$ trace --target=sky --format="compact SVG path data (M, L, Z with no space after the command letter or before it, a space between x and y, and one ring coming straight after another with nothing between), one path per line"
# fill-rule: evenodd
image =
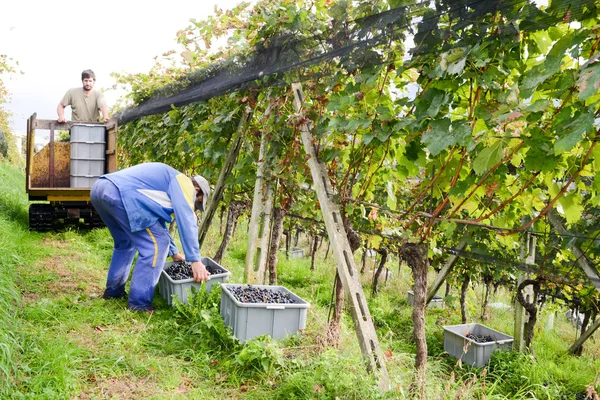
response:
M92 69L96 75L95 89L108 89L116 82L109 76L111 72L128 73L146 73L154 64L154 58L169 50L177 49L176 32L190 25L190 19L200 20L213 13L215 4L224 10L232 8L242 0L171 0L167 1L147 0L107 0L97 3L87 3L79 1L20 0L13 2L0 13L0 54L5 54L19 64L16 68L24 74L1 75L11 95L8 104L4 104L4 108L13 114L10 125L12 132L22 136L26 130L26 120L35 112L39 119L57 119L56 107L68 88L81 86L81 72L85 69ZM120 92L110 91L104 93L109 107L115 104ZM67 119L71 116L69 106L66 113Z

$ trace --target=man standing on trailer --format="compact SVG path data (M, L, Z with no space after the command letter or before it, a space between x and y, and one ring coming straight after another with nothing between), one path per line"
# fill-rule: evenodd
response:
M91 202L112 234L114 247L104 294L105 299L126 297L125 285L129 275L135 253L139 253L132 277L128 299L128 308L132 310L152 311L152 301L156 286L168 255L175 254L174 261L186 260L191 263L194 280L200 282L208 280L208 272L201 260L198 239L198 226L194 209L204 210L210 191L208 181L200 175L190 178L171 167L161 163L145 163L101 176L91 189ZM173 220L173 215L177 221L177 225L185 256L179 255L165 224Z
M108 109L102 92L93 89L96 80L94 72L89 69L82 71L81 76L83 87L72 88L68 90L60 102L57 107L58 121L60 123L67 122L63 112L67 106L71 106L72 112L72 122L98 122L100 116L98 111L100 111L103 123L109 121Z

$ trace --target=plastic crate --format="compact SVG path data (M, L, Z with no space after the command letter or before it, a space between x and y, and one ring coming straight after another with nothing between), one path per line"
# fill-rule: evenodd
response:
M290 253L289 257L292 258L303 258L305 254L304 250L303 248L293 247L290 249Z
M478 368L482 367L488 363L494 350L508 350L512 349L513 337L477 323L470 324L464 324L448 326L444 326L444 351L468 365ZM494 342L478 343L466 337L468 333L475 335L491 336Z
M160 295L171 305L173 301L171 296L175 294L182 303L187 304L188 302L188 297L191 293L192 286L199 290L202 283L196 282L192 278L181 280L174 280L163 270L160 276L158 285ZM227 281L231 273L226 269L211 259L206 257L202 257L201 260L205 266L214 266L219 267L226 271L225 273L210 275L208 281L205 282L206 286L206 292L209 293L213 286L217 283L221 284ZM165 263L165 268L173 264L173 262Z
M84 124L75 124L71 127L70 136L70 187L75 188L91 188L95 182L105 171L105 159L106 141L105 143L106 130L104 125Z
M442 308L444 307L443 298L440 298L442 297L436 295L431 301L428 305L428 308ZM410 289L407 294L407 300L410 305L414 305L414 292Z
M106 142L77 142L71 141L71 160L104 160L105 156Z
M104 174L104 159L71 159L71 175L76 176L99 176Z
M70 187L73 188L91 188L96 181L97 179L98 181L99 176L95 176L91 175L87 176L82 176L70 175Z
M70 136L71 142L91 142L95 143L100 142L105 142L106 133L106 129L105 125L101 124L78 124L80 123L71 125Z
M242 343L255 337L263 335L269 335L276 340L287 336L292 335L305 328L307 311L311 305L284 287L280 286L254 285L252 286L288 293L296 302L289 304L253 303L240 303L228 289L247 285L225 284L222 287L220 311L226 326L230 327L234 336L239 339Z

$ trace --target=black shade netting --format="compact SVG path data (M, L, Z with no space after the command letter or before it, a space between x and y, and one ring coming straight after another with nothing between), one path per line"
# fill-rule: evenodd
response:
M520 18L519 23L531 30L541 29L553 23L555 18L562 18L561 10L554 10L554 17L547 11L543 12L526 0L504 0L498 1L476 0L448 0L444 1L414 3L348 22L333 22L331 29L321 33L305 32L283 33L256 47L246 54L237 54L203 69L192 72L175 83L156 90L150 98L131 108L126 109L117 115L119 124L124 124L145 116L167 112L172 108L202 101L231 92L286 84L285 73L304 67L335 60L341 68L350 71L398 61L392 58L399 52L389 52L385 49L404 41L408 35L413 36L415 45L408 53L413 57L432 55L451 48L457 40L446 40L451 36L455 39L461 35L485 35L486 29L483 16L501 12L508 18ZM505 24L498 34L516 36L518 27L513 24ZM592 0L578 0L577 4L589 3L594 4ZM477 30L471 29L475 21L479 21ZM571 19L577 17L571 12Z

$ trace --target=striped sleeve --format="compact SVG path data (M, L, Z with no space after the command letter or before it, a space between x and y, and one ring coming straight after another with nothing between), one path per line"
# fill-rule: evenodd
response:
M168 193L171 199L182 246L187 261L192 262L200 260L200 253L198 239L198 228L197 219L194 210L194 206L195 190L190 179L183 174L179 174L170 182Z

